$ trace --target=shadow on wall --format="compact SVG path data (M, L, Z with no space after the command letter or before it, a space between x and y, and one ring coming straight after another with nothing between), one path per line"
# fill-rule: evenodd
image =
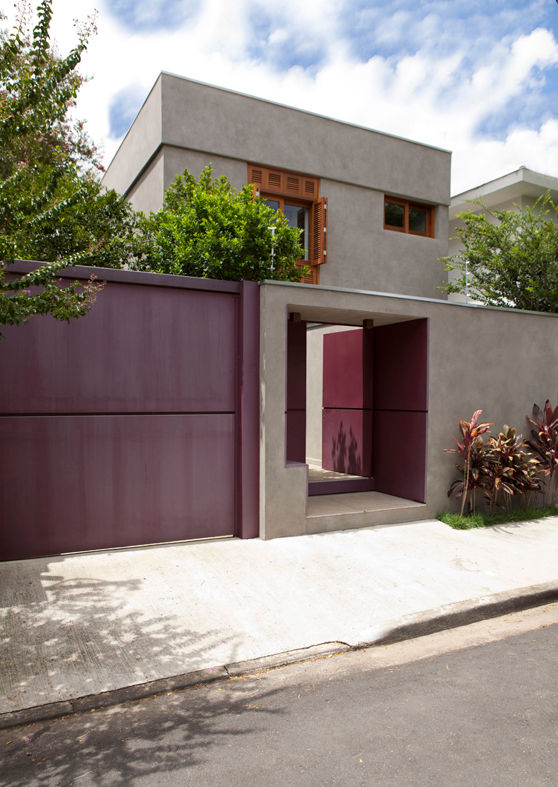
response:
M352 428L350 426L348 435L344 427L343 421L341 420L337 434L332 437L331 442L331 455L333 470L337 472L353 475L362 475L362 463L360 454L358 451L358 444Z

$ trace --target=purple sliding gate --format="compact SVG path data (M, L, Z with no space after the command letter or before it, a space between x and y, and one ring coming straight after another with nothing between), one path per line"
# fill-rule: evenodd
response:
M75 551L225 535L258 536L258 459L259 293L257 284L215 281L97 269L98 278L108 282L88 316L65 325L47 317L35 318L26 326L7 329L0 345L0 384L0 560ZM71 270L71 279L88 277L92 269Z

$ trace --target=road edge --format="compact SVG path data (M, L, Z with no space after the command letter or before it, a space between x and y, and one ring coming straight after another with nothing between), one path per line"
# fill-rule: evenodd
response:
M493 594L462 602L458 602L404 617L393 625L387 624L377 636L355 644L333 641L249 660L194 671L94 694L21 709L0 714L0 729L8 728L61 717L82 712L88 712L169 692L237 677L362 648L392 644L463 626L480 621L558 601L558 581Z

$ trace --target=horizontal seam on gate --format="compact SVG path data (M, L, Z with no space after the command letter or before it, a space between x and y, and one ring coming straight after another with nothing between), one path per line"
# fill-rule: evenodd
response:
M326 406L324 405L322 409L327 410L343 410L366 411L371 411L375 408L371 407L332 407Z
M371 408L376 412L403 412L423 413L427 414L429 412L428 410L408 408Z
M143 411L93 412L76 412L64 413L55 411L49 412L32 412L24 413L16 412L0 413L0 417L6 418L29 417L103 417L126 416L148 416L193 415L236 415L238 411Z

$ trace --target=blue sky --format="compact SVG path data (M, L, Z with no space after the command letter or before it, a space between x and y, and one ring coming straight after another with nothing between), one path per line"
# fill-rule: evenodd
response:
M452 189L455 193L524 165L558 176L558 5L555 0L466 0L421 0L282 0L278 3L255 0L79 0L79 14L82 19L98 7L97 34L84 61L84 71L93 78L83 87L79 108L94 138L104 144L107 164L161 69L167 71L453 150ZM71 21L76 14L71 0L54 0L54 33L62 52L76 40Z

